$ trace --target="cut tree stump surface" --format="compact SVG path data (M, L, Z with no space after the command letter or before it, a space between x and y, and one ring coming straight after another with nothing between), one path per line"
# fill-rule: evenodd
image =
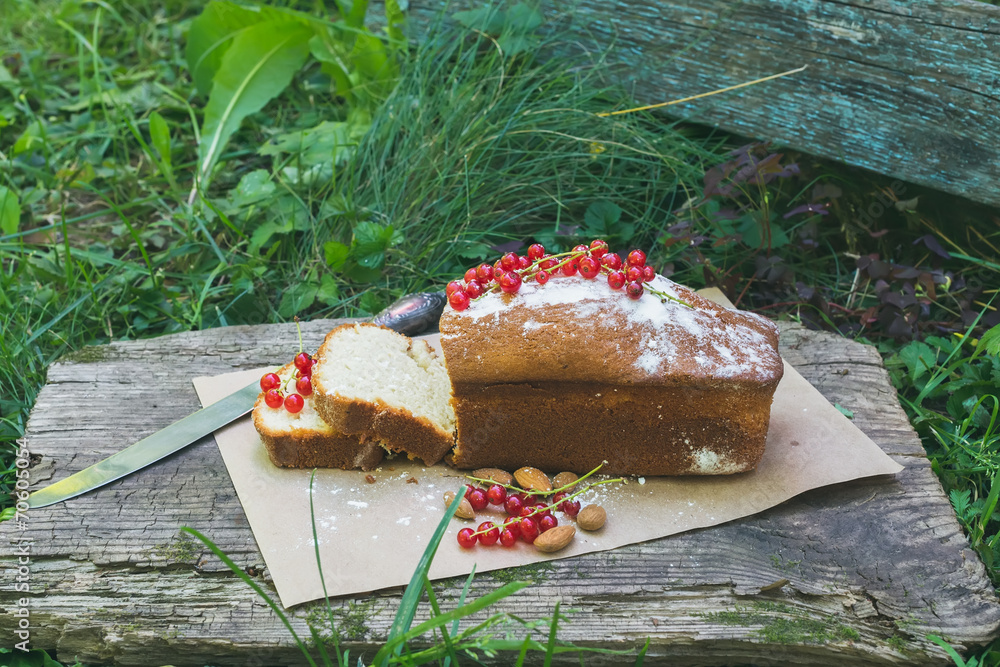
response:
M550 616L557 601L570 620L560 626L559 638L588 646L636 650L650 638L647 662L680 665L944 665L952 663L925 635L940 634L960 649L983 645L1000 635L1000 604L976 554L972 551L873 348L824 333L782 325L782 354L829 399L854 412L854 422L906 469L897 476L865 480L809 492L769 511L716 527L509 572L478 575L471 594L480 595L515 577L535 583L495 607L530 620ZM31 541L31 647L55 650L60 660L133 665L245 665L300 664L302 660L286 628L255 594L200 543L178 532L181 526L196 527L271 591L264 564L214 440L210 437L136 474L68 502L30 511L23 533L10 522L1 525L4 581L14 580L14 548L22 539ZM33 458L32 490L92 464L200 407L190 378L273 364L291 357L298 348L294 325L222 328L85 349L52 365L30 419L26 439ZM391 624L401 589L333 601L351 656L371 659ZM16 592L4 585L0 636L14 637ZM314 349L336 321L309 322L302 328L307 347ZM454 606L462 580L436 582L442 607ZM319 607L309 603L293 610L293 624L300 636L308 636L307 619ZM590 655L586 664L616 663L622 659Z

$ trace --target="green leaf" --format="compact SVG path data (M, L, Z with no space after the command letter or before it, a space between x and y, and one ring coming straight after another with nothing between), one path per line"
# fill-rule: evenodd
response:
M298 22L264 23L245 29L234 38L230 47L225 53L213 81L212 91L205 112L199 152L199 177L203 180L207 178L228 140L246 116L257 111L286 88L295 73L302 67L308 54L308 41L312 33L310 28Z
M293 132L280 134L271 142L265 144L258 150L259 154L269 156L285 154L299 155L299 162L305 167L321 164L342 164L350 158L359 141L370 126L370 117L367 113L352 111L347 121L325 121L314 127Z
M336 94L346 97L349 96L353 85L350 78L349 68L344 55L336 47L332 36L328 33L319 33L309 40L310 53L321 63L321 70L333 80Z
M320 285L316 297L326 305L331 306L339 302L340 297L339 286L335 278L330 274L324 274L321 279Z
M834 406L838 411L849 419L853 419L854 415L853 411L845 408L838 403L834 403Z
M364 311L373 315L379 313L388 306L387 302L375 289L370 289L362 295L359 301L359 308Z
M359 72L367 79L374 81L390 79L395 75L395 61L391 60L382 41L373 35L367 34L359 34L356 39L350 55L351 60Z
M7 68L0 62L0 86L7 87L11 87L17 83L16 79L13 76Z
M230 47L235 36L247 28L266 20L266 16L261 11L243 7L231 2L213 1L208 4L200 15L193 20L187 36L186 59L191 75L200 94L207 97L211 93L213 80L221 65L224 54Z
M272 196L276 188L268 172L262 169L258 169L245 174L240 180L232 195L233 204L238 207L242 207L262 201Z
M544 20L544 16L536 7L530 6L524 3L518 3L507 12L507 21L510 28L516 31L527 32L535 30L543 24Z
M905 365L908 371L908 376L912 383L936 365L938 356L936 351L923 342L914 341L901 348L898 354L900 359Z
M967 515L970 505L971 494L969 489L962 490L952 489L949 495L952 504L958 517L964 519Z
M620 219L623 212L621 208L612 202L604 200L600 200L592 203L588 208L584 216L584 221L589 230L602 235L608 235L612 228Z
M45 651L38 649L32 649L25 652L18 649L8 649L4 648L0 650L0 654L8 655L2 660L3 667L63 667L60 663L52 659Z
M301 282L293 285L284 292L281 299L278 310L278 314L284 318L289 318L301 312L310 307L315 300L319 287L315 282Z
M354 240L352 244L352 253L359 265L371 269L380 268L384 265L386 249L402 241L402 234L395 233L392 225L384 226L372 222L362 221L354 229Z
M292 221L277 222L269 220L260 225L252 234L248 250L251 254L255 254L268 243L272 236L293 231Z
M768 237L764 228L759 220L748 214L744 219L738 230L742 237L743 243L749 247L755 249L767 247L775 249L786 245L791 241L782 227L775 220L769 223L770 236Z
M385 0L386 31L389 37L397 47L405 47L406 42L402 27L405 20L405 16L397 0Z
M331 241L324 244L324 252L326 263L332 270L337 271L342 270L350 252L349 248L344 244L335 241Z
M456 12L452 15L454 19L465 27L469 29L483 32L490 35L498 35L503 29L506 19L506 12L496 10L489 6L476 9Z
M996 356L1000 356L1000 323L990 329L981 336L977 345L977 351L983 350L988 354Z
M40 121L36 120L29 124L22 133L15 141L11 151L14 156L39 149L45 146L44 132Z
M149 128L151 139L151 143L158 153L161 160L170 168L172 161L171 140L169 128L165 120L159 113L154 111L150 114L149 121Z
M0 186L0 233L6 236L18 232L21 210L18 196L15 192L4 186Z

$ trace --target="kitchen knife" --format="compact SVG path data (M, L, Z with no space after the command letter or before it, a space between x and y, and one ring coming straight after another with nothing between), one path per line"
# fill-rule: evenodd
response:
M29 508L40 508L72 498L133 473L191 444L251 411L261 390L257 381L225 398L174 423L94 465L30 494L28 500ZM408 335L414 335L428 329L438 321L446 300L443 292L412 294L402 298L373 318L373 322Z

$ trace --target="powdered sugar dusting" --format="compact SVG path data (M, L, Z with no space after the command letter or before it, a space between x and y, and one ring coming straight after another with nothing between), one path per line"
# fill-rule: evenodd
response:
M731 461L719 456L719 454L706 448L693 451L691 456L692 464L690 470L695 473L708 474L730 474L742 472L743 468L738 463Z
M678 348L684 349L689 357L684 367L692 372L726 378L756 374L768 371L769 355L762 354L761 350L770 348L770 343L765 336L750 327L722 321L718 313L667 300L663 301L648 290L637 300L628 299L623 292L612 290L602 278L590 280L578 276L568 277L556 275L543 286L526 281L515 296L494 291L472 303L466 311L455 312L457 316L499 324L502 313L516 307L540 315L527 318L521 327L524 336L557 323L545 320L546 309L554 305L571 305L571 317L588 329L603 316L623 315L641 328L634 366L650 376L662 375L685 360L678 359ZM683 299L676 283L658 275L650 284L653 289L679 299ZM564 335L572 339L576 334L571 332Z

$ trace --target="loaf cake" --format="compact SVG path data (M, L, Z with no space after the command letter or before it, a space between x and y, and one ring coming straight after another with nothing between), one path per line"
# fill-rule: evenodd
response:
M455 415L450 403L451 387L447 372L437 353L424 340L415 340L378 325L357 323L339 326L330 332L319 349L312 372L312 380L316 409L323 420L337 431L379 441L391 452L404 452L410 459L421 459L427 466L439 462L454 446Z
M621 289L612 289L602 275L596 279L555 274L544 284L526 279L515 294L492 290L470 302L457 298L460 309L446 308L440 322L442 348L453 387L458 444L449 462L460 468L495 467L509 470L528 465L551 471L588 472L606 460L602 473L651 475L706 475L739 473L753 469L763 456L772 398L783 371L775 324L758 315L724 308L663 277L653 276L639 298L628 298Z
M331 467L345 469L372 470L382 461L385 451L377 440L366 440L335 431L317 413L312 395L304 397L302 408L296 413L289 412L283 405L271 407L265 404L265 395L262 391L255 404L252 413L253 424L260 435L272 464L277 466L295 468ZM288 364L277 371L283 387L290 382L296 370L293 364Z

